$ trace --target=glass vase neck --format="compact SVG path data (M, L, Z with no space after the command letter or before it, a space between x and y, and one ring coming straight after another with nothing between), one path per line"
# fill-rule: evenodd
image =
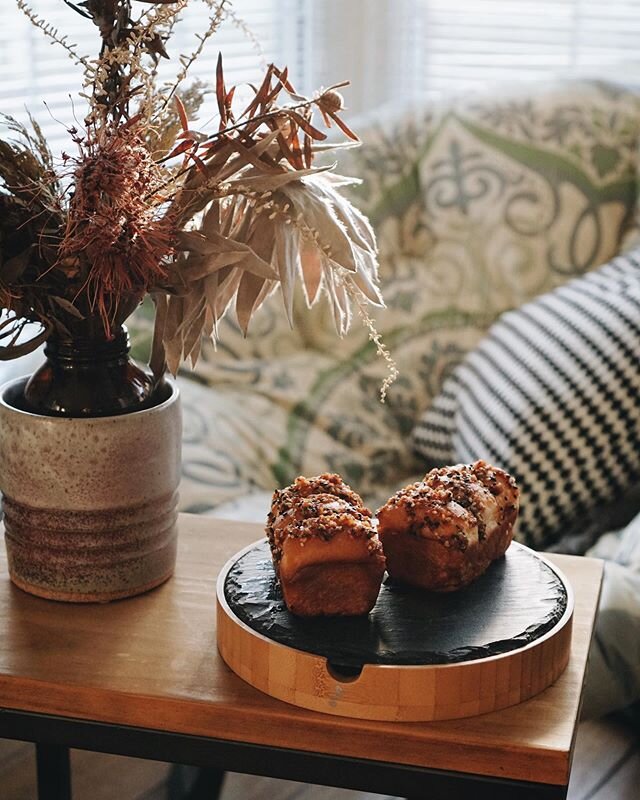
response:
M121 326L109 338L103 331L101 336L95 333L91 336L81 334L66 336L55 333L50 336L45 345L44 352L46 358L59 362L80 363L84 362L91 363L114 361L127 358L130 350L130 343L128 334L125 327Z

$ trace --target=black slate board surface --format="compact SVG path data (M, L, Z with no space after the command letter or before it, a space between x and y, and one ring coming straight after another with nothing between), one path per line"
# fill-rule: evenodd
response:
M364 664L415 665L456 663L494 656L517 649L539 638L554 627L567 609L567 594L563 582L551 567L526 548L513 542L504 558L497 561L471 586L454 593L433 593L395 585L386 577L376 604L369 616L302 619L290 614L286 608L274 572L267 541L259 543L239 557L229 570L225 582L225 597L231 610L241 621L260 634L283 645L325 657L334 668L346 673L357 673Z

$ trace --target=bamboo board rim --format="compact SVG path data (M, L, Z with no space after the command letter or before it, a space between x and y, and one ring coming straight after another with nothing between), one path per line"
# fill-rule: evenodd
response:
M227 602L224 589L227 576L231 568L247 553L263 542L262 538L239 550L227 561L219 573L216 584L218 649L227 666L241 678L260 691L294 705L335 715L378 720L427 721L473 716L517 704L538 694L557 680L566 667L569 659L574 608L574 593L570 582L559 568L543 555L520 543L513 543L544 563L561 581L567 596L565 611L556 624L537 639L511 651L461 662L442 664L406 664L398 665L365 663L357 677L336 676L329 666L328 659L324 656L296 649L271 639L253 629L237 617ZM519 657L528 663L535 661L535 653L543 654L548 651L558 650L542 684L514 687L502 698L496 697L492 707L474 711L475 705L463 704L457 709L449 704L446 709L427 711L428 706L416 707L415 715L408 709L392 714L387 704L376 704L371 696L366 707L357 708L358 703L335 699L345 693L336 690L336 686L353 687L366 684L369 678L395 674L399 679L431 675L435 677L449 673L471 672L484 666L504 665ZM308 696L292 687L290 691L246 667L238 655L226 640L227 634L239 636L245 647L253 645L270 652L269 659L288 661L293 659L308 666L320 684ZM333 692L327 690L326 682L333 685ZM552 648L553 641L559 641L560 647Z

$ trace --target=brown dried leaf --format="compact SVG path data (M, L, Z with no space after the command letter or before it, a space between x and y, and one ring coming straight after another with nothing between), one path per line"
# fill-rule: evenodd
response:
M18 358L33 352L45 342L51 334L52 326L48 325L44 330L25 343L4 346L0 346L0 361L6 361Z
M219 280L214 316L216 320L220 320L226 312L234 296L243 275L243 271L233 267L228 276L223 280Z
M298 229L292 225L279 225L276 230L274 257L278 271L285 310L289 323L293 328L293 306L296 277L302 269L300 255L300 235Z
M317 298L322 281L323 269L322 263L323 259L323 255L314 244L305 239L300 252L300 257L304 292L307 306L311 307Z
M215 315L218 298L218 291L219 273L216 272L203 279L203 288L208 307L211 313L211 317L214 330L217 323L217 319Z
M174 97L174 101L179 118L183 133L189 130L188 118L185 107L180 98L177 94Z
M329 111L327 112L330 117L338 126L351 140L355 142L361 141L355 132L351 130L347 124L335 113Z
M313 126L309 120L302 115L290 109L285 109L286 114L291 118L294 119L301 129L312 139L321 141L326 139L327 135Z
M237 179L228 182L227 186L234 190L236 188L241 189L245 187L255 192L259 192L274 191L290 183L297 182L303 177L318 174L326 171L332 167L320 167L307 169L295 170L279 171L278 174L267 176L258 176L244 175Z
M184 317L184 304L182 296L172 295L168 299L168 304L164 335L166 341L175 339L181 322Z
M223 129L226 125L227 121L226 90L224 82L222 59L222 53L219 51L216 69L216 96L218 108L220 116L220 129Z
M64 298L59 296L53 296L53 294L50 298L52 301L62 308L68 313L75 318L80 320L84 319L84 315L79 311L79 309L70 302Z
M193 319L184 334L183 347L183 360L191 359L193 365L195 365L195 360L197 359L196 350L199 352L206 315L206 306L203 301L201 309L197 316Z
M11 284L19 280L28 266L31 258L31 247L29 247L17 255L3 262L1 261L2 257L2 252L0 252L0 261L2 276L2 282L6 285Z
M228 252L230 253L215 254L203 256L192 256L187 259L181 271L181 275L186 283L191 283L204 278L228 266L236 264L244 258L246 254L243 252Z
M236 301L236 312L238 323L245 336L247 335L248 326L256 304L256 301L265 283L265 279L256 276L249 272L245 272L241 280L237 290Z
M154 327L149 365L156 380L159 381L166 368L166 363L164 341L164 337L168 306L167 296L162 293L155 293L151 296L155 307L155 312Z

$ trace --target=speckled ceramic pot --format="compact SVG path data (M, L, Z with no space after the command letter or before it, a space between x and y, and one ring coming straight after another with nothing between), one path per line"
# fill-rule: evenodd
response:
M139 594L159 585L171 576L175 563L177 532L177 491L180 473L181 437L181 415L178 389L173 382L167 382L159 404L149 409L116 416L72 419L37 415L18 409L26 378L3 385L0 391L0 489L3 494L5 537L11 581L27 592L54 600L85 602L102 602Z

